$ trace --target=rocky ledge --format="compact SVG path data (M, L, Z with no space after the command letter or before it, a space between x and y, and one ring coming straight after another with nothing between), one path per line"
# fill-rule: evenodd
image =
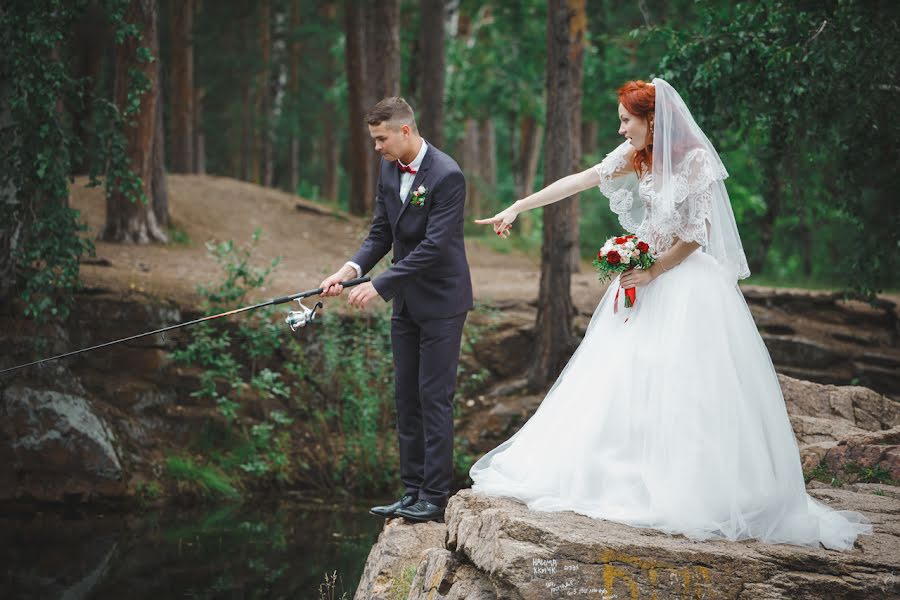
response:
M862 511L874 525L874 535L860 537L854 550L846 552L753 542L691 541L686 538L594 519L570 512L546 513L531 511L515 500L481 496L465 489L450 499L444 523L413 524L400 519L389 520L371 552L355 598L360 599L469 599L535 599L573 597L616 599L718 598L794 600L900 598L900 403L867 388L815 384L780 375L780 381L806 472L810 478L808 493L834 508ZM511 416L526 420L537 404L531 397L494 395L495 409L485 413L489 419L507 422L508 434L515 430ZM496 431L500 423L483 423L482 431ZM473 447L488 441L475 437ZM508 404L515 408L497 410Z
M444 523L413 524L401 519L389 520L372 551L355 598L425 600L541 599L570 597L635 599L714 598L791 600L900 598L900 489L879 484L855 484L839 489L814 484L809 493L835 508L860 510L873 522L875 535L860 537L854 550L843 552L755 542L699 541L591 518L570 512L546 513L532 511L511 499L486 497L465 489L451 498Z

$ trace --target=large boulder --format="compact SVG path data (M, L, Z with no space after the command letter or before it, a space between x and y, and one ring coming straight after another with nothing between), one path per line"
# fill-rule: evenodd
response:
M83 397L49 390L35 389L20 384L4 389L0 403L0 473L0 499L11 499L23 496L45 501L83 500L98 496L118 496L124 493L121 465L113 432Z
M432 522L412 524L400 518L388 520L377 541L371 550L355 595L356 600L392 600L407 597L419 565L425 556L426 551L431 548L443 548L446 535L446 526L440 523Z
M885 430L900 425L900 403L865 387L825 385L797 379L780 374L779 379L788 412L792 417L811 417L842 425L857 430L872 431ZM824 430L817 440L813 434L807 434L807 439L798 435L798 442L803 443L822 441L826 439L839 440L841 436L836 437Z
M838 489L814 482L809 489L810 495L834 508L860 510L874 524L874 535L860 537L853 551L841 552L782 544L765 544L754 541L693 541L683 537L591 518L571 512L534 512L518 501L475 494L472 490L462 490L450 499L445 523L412 524L401 519L389 520L371 555L355 598L391 598L411 600L540 600L557 597L632 598L685 598L777 600L900 598L900 494L895 487L861 484ZM411 565L418 556L419 560L410 584Z
M447 549L482 573L498 589L504 589L503 599L538 599L568 596L636 598L715 598L794 599L898 597L900 586L900 502L893 496L828 488L810 492L833 507L863 511L874 523L875 535L861 537L855 549L848 552L755 542L699 541L595 519L569 512L553 513L530 511L522 504L510 499L486 497L465 489L451 498L447 511Z
M483 574L469 562L461 559L453 553L443 548L433 548L426 551L425 557L419 565L406 600L494 600L504 597L487 575Z

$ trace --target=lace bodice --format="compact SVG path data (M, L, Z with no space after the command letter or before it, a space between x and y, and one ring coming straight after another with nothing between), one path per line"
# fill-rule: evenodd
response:
M705 151L701 149L692 150L684 159L684 165L670 190L662 191L655 187L653 173L645 173L638 181L630 161L634 151L627 142L606 157L596 168L601 178L600 189L610 200L610 208L616 213L623 228L627 231L636 234L649 243L654 254L660 254L671 248L675 238L685 241L694 241L703 246L708 245L709 240L711 208L713 186L727 175L723 168L716 168L716 163L705 156ZM658 197L660 193L674 194L673 202L660 202Z

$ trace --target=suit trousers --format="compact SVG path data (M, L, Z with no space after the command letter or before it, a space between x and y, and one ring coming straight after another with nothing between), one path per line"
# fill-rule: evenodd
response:
M399 442L401 480L407 493L440 506L446 506L453 474L453 446L454 438L453 405L462 332L467 312L447 318L421 320L413 319L404 305L392 318L391 334L395 373L395 396Z

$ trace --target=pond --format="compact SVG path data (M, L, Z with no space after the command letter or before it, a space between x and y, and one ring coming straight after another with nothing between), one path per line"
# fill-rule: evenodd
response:
M91 514L57 511L0 513L0 556L3 566L0 578L0 599L60 598L69 600L109 598L135 600L173 598L229 598L240 599L319 598L319 585L325 581L325 574L337 573L336 599L344 592L352 599L370 549L385 521L367 514L367 506L329 507L324 503L293 500L218 507L214 509L142 514Z

